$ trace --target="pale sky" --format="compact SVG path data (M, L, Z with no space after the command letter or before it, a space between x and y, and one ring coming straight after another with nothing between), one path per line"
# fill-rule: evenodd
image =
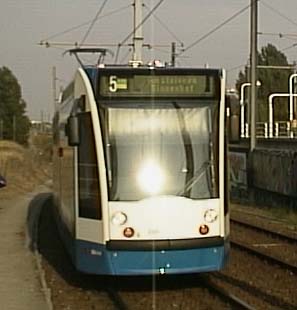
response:
M66 47L59 47L46 48L38 45L41 40L47 40L51 42L81 42L104 0L1 0L0 9L0 67L7 66L12 70L21 85L29 117L38 121L43 114L44 119L52 118L53 112L52 77L52 66L56 67L58 79L58 86L66 86L73 76L77 63L74 58L62 55ZM144 43L150 44L156 47L149 51L144 48L144 62L154 59L170 61L170 44L174 41L183 43L186 48L232 16L250 4L250 0L164 0L161 5L151 18L144 25ZM178 66L189 66L204 67L206 63L210 67L223 68L227 69L228 86L233 87L239 71L247 61L249 54L249 40L250 12L248 8L244 13L190 49L179 58L177 62ZM268 35L259 35L258 43L260 48L268 43L272 43L287 56L290 63L297 60L297 0L259 0L259 26L258 31ZM132 0L108 0L99 18L92 29L85 43L118 44L132 31ZM157 0L143 0L145 4L143 16L160 1ZM71 32L57 36L53 35L89 21L89 23ZM129 59L127 52L129 48L122 48L119 60L126 63ZM114 58L108 57L105 62L113 63ZM111 47L115 53L117 48Z

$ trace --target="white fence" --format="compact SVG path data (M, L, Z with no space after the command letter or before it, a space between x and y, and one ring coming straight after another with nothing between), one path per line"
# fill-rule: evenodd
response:
M297 120L293 120L292 122L288 121L282 121L274 122L271 126L271 128L269 128L269 122L257 122L256 125L256 137L259 138L290 138L297 139ZM250 128L249 124L245 123L245 130L244 134L241 138L249 138L250 136Z

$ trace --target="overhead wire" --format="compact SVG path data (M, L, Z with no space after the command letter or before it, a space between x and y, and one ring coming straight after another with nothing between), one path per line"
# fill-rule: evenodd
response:
M297 22L296 22L278 10L274 8L268 4L263 0L261 0L261 4L275 13L291 23L296 26L297 26Z
M182 46L184 45L183 43L177 36L174 32L170 30L168 26L155 14L153 14L153 17L158 21L160 25L164 27L171 36ZM144 7L148 10L150 9L144 4Z
M282 51L286 51L295 47L297 47L297 43L295 43L291 45L282 49L281 51L284 52Z
M164 1L165 0L160 0L152 9L143 19L135 28L135 29L126 36L124 40L121 41L118 45L118 46L115 58L115 63L117 63L120 50L121 46L126 43L126 42L135 32L137 30L141 27L156 10Z
M290 33L291 34L287 33L279 33L263 32L258 32L258 35L267 36L276 36L280 38L292 39L293 37L297 37L297 32L296 34Z
M296 22L278 10L265 2L264 0L261 0L262 5L264 6L275 13L276 14L289 22L295 26L297 26L297 22ZM297 46L297 43L295 43L291 45L282 49L281 52L286 51L293 48ZM283 35L283 37L294 37L297 36L297 34L285 34L287 35ZM281 37L282 34L280 34L278 35ZM293 38L289 38L291 39Z
M94 19L92 19L77 25L66 29L60 32L54 34L40 41L46 41L71 32L78 29L91 23ZM108 17L125 10L132 6L131 5L130 3L129 5L123 6L118 9L109 12L104 15L98 16L98 20Z
M123 57L120 62L123 63L127 58L131 52L132 50L130 47L127 52Z
M297 34L290 34L274 33L267 33L259 32L258 35L269 36L276 36L280 38L281 39L285 39L290 41L294 41L296 42L296 38L293 37L297 37ZM290 49L296 46L297 44L297 43L296 43L293 44L280 50L282 52Z
M82 40L79 44L80 47L86 40L89 34L93 27L99 16L103 10L105 6L108 1L109 0L104 0L104 1L97 12L95 17L91 23Z
M187 47L177 54L177 57L184 53L198 44L210 36L217 31L230 22L239 16L247 10L252 5L250 4L237 12L223 22L221 23L211 30L204 35L199 38Z

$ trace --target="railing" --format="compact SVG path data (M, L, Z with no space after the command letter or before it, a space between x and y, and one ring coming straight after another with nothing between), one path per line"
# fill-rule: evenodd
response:
M266 122L257 122L256 125L256 137L259 138L268 138L268 123Z
M286 138L290 138L291 136L291 129L290 122L286 121L278 122L277 121L274 125L274 137L279 138L283 137Z
M256 137L259 138L290 138L297 139L297 120L293 120L292 122L288 121L279 121L272 124L272 129L269 128L269 122L257 122L256 125ZM243 138L249 138L250 136L250 128L248 123L245 124L245 129L244 136L241 137Z

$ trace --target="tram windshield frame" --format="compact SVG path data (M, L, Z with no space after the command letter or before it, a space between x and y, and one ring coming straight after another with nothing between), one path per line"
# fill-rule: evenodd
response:
M171 98L171 96L159 98L153 96L137 98L131 97L116 98L112 97L106 98L98 95L97 100L105 154L109 201L136 201L158 195L172 195L196 199L210 199L219 197L219 169L218 165L219 151L219 115L221 98L220 93L220 82L219 75L211 74L215 82L214 86L215 91L212 97ZM165 190L157 190L158 186ZM141 184L142 180L145 184Z

